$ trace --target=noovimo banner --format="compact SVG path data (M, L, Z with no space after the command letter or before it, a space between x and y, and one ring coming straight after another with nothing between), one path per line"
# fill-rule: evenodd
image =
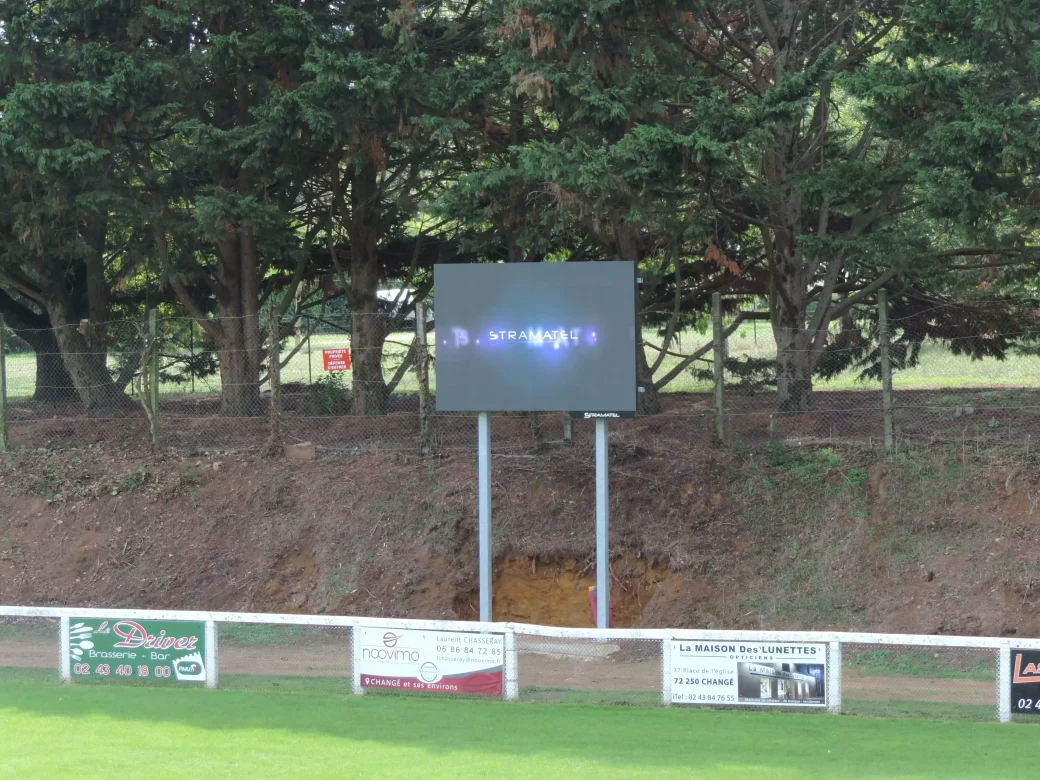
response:
M362 688L501 696L503 692L504 634L449 631L398 629L372 627L359 627L354 631L356 675Z

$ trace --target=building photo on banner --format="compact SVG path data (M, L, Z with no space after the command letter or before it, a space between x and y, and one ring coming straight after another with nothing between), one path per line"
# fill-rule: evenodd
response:
M354 676L359 688L502 696L505 648L505 635L501 633L480 633L361 627L356 630L354 644Z
M827 707L826 672L827 644L785 644L744 642L722 643L706 643L673 639L671 651L671 702L677 704L703 704L753 706Z

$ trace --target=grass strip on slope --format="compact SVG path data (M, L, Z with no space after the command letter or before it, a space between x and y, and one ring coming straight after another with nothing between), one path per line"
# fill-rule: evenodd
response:
M444 700L192 690L0 684L0 777L77 777L147 776L151 780L168 777L331 778L444 778L469 777L784 778L815 777L900 778L1035 777L1036 731L1031 726L800 716L793 714L673 709L614 708Z

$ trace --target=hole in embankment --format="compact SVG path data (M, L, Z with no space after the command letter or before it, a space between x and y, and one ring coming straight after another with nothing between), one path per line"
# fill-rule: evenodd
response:
M547 556L517 556L496 560L493 573L493 620L505 622L510 621L565 627L593 627L595 622L590 600L589 588L596 585L596 566L574 558L554 558ZM670 571L667 563L652 563L633 554L626 554L612 561L611 598L614 604L614 626L621 628L638 626L643 612L657 585L669 577ZM461 619L475 619L478 594L474 591L468 591L456 597L455 609Z

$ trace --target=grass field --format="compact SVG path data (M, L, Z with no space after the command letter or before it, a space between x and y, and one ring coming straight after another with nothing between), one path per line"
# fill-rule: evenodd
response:
M362 699L339 695L0 683L0 778L178 777L265 778L645 778L913 778L1036 777L1036 727L1028 725L843 717L825 715L529 704L369 696Z
M910 389L937 388L1019 387L1040 388L1040 358L1011 355L1004 361L989 360L975 361L963 356L954 356L940 344L926 344L922 349L920 364L914 369L896 373L894 383L897 388ZM322 367L322 349L350 347L348 335L317 335L311 338L310 355L305 348L292 356L282 371L282 382L313 382L326 375ZM775 347L768 326L759 323L756 330L750 322L729 339L729 354L735 358L748 357L775 358ZM16 354L7 356L8 391L11 398L29 397L33 394L35 377L35 357L30 354ZM389 380L406 352L410 337L408 333L390 335L385 349L384 372ZM859 381L858 372L848 371L826 382L820 381L815 385L822 390L880 389L880 383ZM667 392L710 392L710 383L699 381L686 371L666 386ZM691 331L681 334L672 351L686 354L707 343L709 336ZM195 393L214 394L220 391L220 377L214 376L195 381ZM164 394L191 392L191 385L164 383L160 389ZM399 385L398 392L416 392L416 381L413 371ZM679 362L679 358L667 356L654 376L662 376ZM644 331L644 339L652 343L660 342L652 331ZM651 365L658 354L648 346L647 355ZM291 341L286 344L283 354L287 359L293 348ZM348 371L343 377L349 387L350 375ZM430 374L435 389L435 371ZM697 364L702 368L709 366L707 362ZM430 342L434 346L434 337L431 333Z

